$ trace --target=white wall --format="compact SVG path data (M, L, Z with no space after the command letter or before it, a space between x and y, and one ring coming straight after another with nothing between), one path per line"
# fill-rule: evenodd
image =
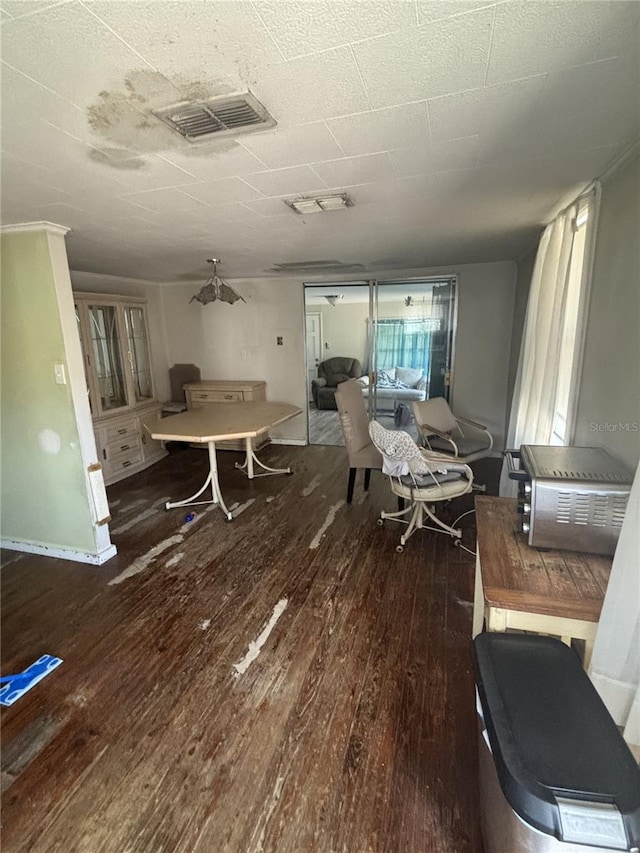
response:
M640 455L640 156L635 158L603 181L600 214L596 238L594 268L582 374L579 392L575 445L602 446L635 471Z
M320 313L322 317L322 330L323 334L322 347L322 360L339 356L345 356L359 359L364 368L366 354L367 332L367 319L369 314L368 289L363 303L339 303L335 306L326 305L308 305L306 310L310 313Z
M504 450L510 347L516 277L516 265L512 262L494 263L467 265L451 268L449 272L458 274L459 280L458 314L452 404L456 413L470 417L487 425L494 437L496 451Z
M306 410L304 331L304 307L302 283L296 279L234 280L233 287L248 301L232 304L215 302L204 305L189 301L199 285L165 285L160 288L164 315L168 363L192 362L200 366L202 379L257 379L267 381L267 399L292 403ZM271 438L305 440L307 432L306 413L271 430ZM282 346L277 345L277 337L282 337Z
M265 379L268 398L306 407L304 333L304 280L298 279L266 278L261 279L233 280L232 285L248 300L230 305L216 302L204 306L188 302L198 286L179 284L161 286L168 364L185 361L199 364L203 378L234 379ZM389 280L408 277L457 274L459 282L458 317L453 402L459 412L487 424L493 432L497 449L503 448L516 266L512 261L422 270L394 271L387 276ZM271 432L274 438L306 439L306 417L300 417ZM278 347L275 338L283 336L284 346ZM352 354L334 351L332 341L330 355Z

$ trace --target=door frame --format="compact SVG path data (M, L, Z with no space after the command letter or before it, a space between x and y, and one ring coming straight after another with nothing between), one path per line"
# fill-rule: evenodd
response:
M307 311L305 306L305 359L307 382L306 390L307 398L307 409L309 403L311 400L311 381L309 377L308 347L306 329L306 321L308 316L314 316L318 318L319 336L319 356L316 368L322 359L323 345L323 319L321 311Z

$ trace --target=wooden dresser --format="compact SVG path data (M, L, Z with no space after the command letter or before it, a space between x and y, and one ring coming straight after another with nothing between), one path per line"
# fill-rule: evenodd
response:
M188 410L212 403L228 403L266 400L266 382L259 380L203 380L199 382L185 384L184 388ZM245 439L239 439L220 442L216 446L221 449L245 451ZM257 449L269 441L268 434L265 433L254 440L254 448Z

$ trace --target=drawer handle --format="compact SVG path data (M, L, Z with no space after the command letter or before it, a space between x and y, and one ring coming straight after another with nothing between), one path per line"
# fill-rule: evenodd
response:
M103 456L103 460L104 458L106 461L107 457L106 448L103 448L102 452Z
M123 444L125 445L121 445L120 450L125 450L129 449L130 446L127 444Z
M122 428L117 430L118 434L121 435L126 434L127 430L126 428Z
M133 463L130 461L126 461L122 463L122 466L126 468L127 467L128 467Z
M226 394L225 396L224 394L224 399L226 399L233 400L234 398L232 394Z

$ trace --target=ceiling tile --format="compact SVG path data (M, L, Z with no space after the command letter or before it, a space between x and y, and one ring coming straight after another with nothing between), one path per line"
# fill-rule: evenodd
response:
M199 180L195 177L162 158L151 154L135 157L121 156L123 152L119 149L107 149L104 157L98 158L106 170L112 172L115 179L126 184L130 192L141 191L148 189L175 187L199 184Z
M495 5L495 0L487 0L487 3L482 0L417 0L416 4L417 12L418 24L422 25L462 14L471 11Z
M207 206L201 201L176 189L159 189L150 191L127 194L122 196L125 200L138 204L151 211L171 211L171 217L175 213L183 213L187 211L203 211Z
M288 120L290 124L302 124L343 115L356 113L370 109L371 104L365 92L359 71L351 49L347 47L328 51L320 54L265 66L256 78L255 92L261 101L278 121Z
M270 169L276 169L326 160L331 160L343 156L343 152L324 122L314 122L309 124L293 127L278 127L271 131L244 137L243 142L247 149L252 152Z
M326 189L326 185L321 178L308 166L301 166L291 168L257 173L246 177L247 183L266 196L295 195Z
M191 174L203 181L209 181L231 177L240 177L266 169L265 164L251 153L245 146L228 138L217 145L195 146L183 153L173 151L162 154L162 158Z
M190 185L187 191L193 197L213 206L228 204L232 202L239 202L261 197L260 193L241 179L234 177L215 181Z
M549 76L537 106L536 114L542 116L578 116L591 117L598 115L613 123L624 123L625 115L635 120L640 112L640 50L634 55L611 59L555 72ZM598 109L593 108L597 102Z
M390 156L398 177L431 174L441 171L466 168L473 168L476 164L477 158L478 136L437 143L422 149L413 148L390 152Z
M415 25L416 21L415 9L412 3L395 0L366 0L357 4L357 14L351 5L340 0L336 2L281 2L262 2L258 1L253 4L284 56L288 59L324 50Z
M286 193L285 195L245 202L244 205L259 216L269 218L278 218L285 217L289 219L296 214L286 205L284 200L289 197Z
M48 121L63 127L69 134L77 136L79 130L89 128L86 116L82 110L31 80L23 74L3 62L0 77L0 101L2 108L2 120L3 128L18 124L23 124L31 120L35 122Z
M543 75L530 78L433 99L428 102L432 140L443 141L478 134L486 128L497 128L499 132L509 132L510 128L518 125L532 113L546 84L547 77Z
M337 140L345 155L350 156L385 151L412 146L422 147L429 142L429 130L426 103L422 102L366 112L356 115L328 120L327 124Z
M374 107L394 105L411 101L421 100L482 86L485 78L494 13L493 7L423 26L414 32L402 31L354 45L354 51L368 93Z
M92 0L90 9L159 71L171 77L177 85L190 87L194 97L199 97L203 91L209 91L218 84L225 85L254 80L261 63L280 56L252 4L241 0L226 0L222 2L202 2L198 0L138 0L134 3Z
M2 12L13 18L18 18L27 15L36 14L44 10L53 6L60 5L65 2L69 2L69 0L2 0Z
M68 97L75 105L84 108L102 91L122 80L125 74L150 72L149 65L104 26L80 3L72 2L50 8L40 13L4 23L2 33L2 50L3 60L64 98Z
M388 153L379 153L370 155L357 156L314 165L314 169L325 182L328 187L337 188L352 185L379 181L393 178L395 174Z
M166 281L199 268L206 275L205 257L222 256L225 276L263 274L277 261L336 258L384 272L387 267L514 257L525 243L532 247L541 226L559 200L602 172L638 133L638 82L640 58L636 25L640 3L567 3L509 0L488 7L483 0L399 3L394 0L306 3L143 0L133 3L71 1L59 6L15 0L2 22L3 66L1 99L3 214L13 220L50 219L73 228L68 247L71 264L81 269ZM193 146L161 124L150 110L181 100L194 100L239 89L250 89L279 122L273 130ZM282 199L328 191L326 184L350 194L354 208L322 217L296 217ZM496 23L490 62L489 44L494 18Z
M538 0L527 0L527 2L504 3L497 6L494 34L487 82L491 84L571 67L609 58L634 49L637 54L640 2L550 2Z

